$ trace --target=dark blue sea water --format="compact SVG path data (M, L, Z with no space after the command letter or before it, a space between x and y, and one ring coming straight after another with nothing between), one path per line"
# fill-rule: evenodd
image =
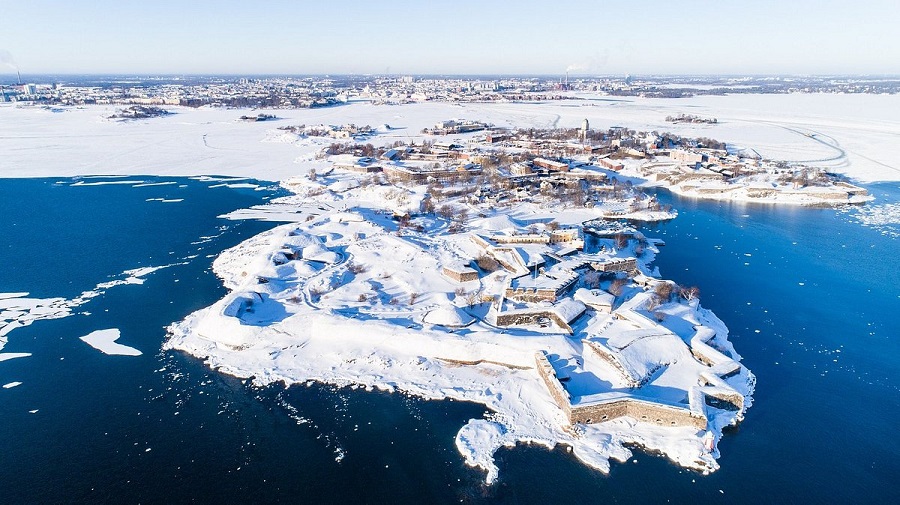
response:
M212 255L272 226L266 223L225 221L217 215L260 202L273 192L231 189L198 180L138 177L149 182L176 181L173 185L141 187L129 185L74 186L71 179L0 180L0 292L30 291L33 297L73 297L134 267L184 263L149 274L144 284L113 287L76 310L83 313L14 330L4 352L32 352L32 357L0 362L0 384L21 380L22 386L0 390L0 503L179 503L183 502L412 503L662 503L810 503L897 502L900 498L900 441L895 432L900 416L900 320L899 240L854 221L852 212L716 204L661 196L681 210L680 218L649 230L667 242L656 262L664 277L701 288L701 301L729 325L735 346L759 380L754 403L744 422L721 441L721 470L707 477L677 468L660 457L638 453L627 463L614 465L608 477L586 468L565 451L523 446L499 451L500 481L485 488L482 473L465 467L452 442L465 420L485 413L478 405L455 402L427 402L402 396L320 386L254 389L242 381L210 371L196 359L174 352L160 352L166 325L220 298L225 292L210 270ZM141 349L142 357L106 356L77 338L104 327L121 329L121 343ZM874 186L881 202L900 201L898 185ZM184 200L162 204L153 198Z

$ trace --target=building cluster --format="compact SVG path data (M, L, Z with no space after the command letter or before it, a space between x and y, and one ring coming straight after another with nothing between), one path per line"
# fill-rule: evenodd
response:
M454 119L437 122L433 128L427 128L423 130L423 134L440 136L473 132L485 130L489 125L477 121Z
M350 123L351 124L333 125L313 125L283 126L278 128L279 130L286 131L302 136L311 137L328 137L334 139L345 139L364 140L376 133L375 129L368 125L360 126Z
M196 107L201 106L275 108L302 108L327 106L345 102L344 87L329 79L313 78L234 79L207 77L196 78L108 79L91 82L78 81L70 83L32 84L0 86L0 101L47 105L84 105L95 104L160 106L175 105Z
M332 162L334 168L365 174L382 173L390 182L438 185L437 196L455 191L456 183L466 182L470 185L465 195L470 203L497 206L507 205L516 202L562 202L588 209L602 203L610 216L626 214L640 210L660 211L658 201L651 197L630 202L628 206L613 208L611 201L632 195L628 187L609 176L625 167L625 162L636 163L647 156L645 149L635 155L623 154L630 147L618 147L613 141L627 140L630 146L633 138L646 139L625 129L615 128L602 133L589 130L586 126L579 130L489 130L485 132L470 132L465 137L448 140L448 136L424 141L420 144L397 141L379 148L351 140L331 144L320 155ZM333 127L318 127L323 135L334 137L344 130ZM481 125L473 121L451 120L437 126ZM573 138L582 138L577 151L601 153L596 155L572 154ZM301 134L304 127L285 127Z
M475 182L468 196L475 203L501 205L505 202L544 201L550 198L588 208L607 201L619 191L614 174L621 172L686 193L718 199L738 189L745 198L790 198L822 204L854 203L869 198L867 192L820 169L764 160L753 150L729 151L724 144L710 139L690 139L654 132L639 132L622 127L592 131L586 119L581 128L555 129L496 129L477 121L454 119L440 122L425 132L438 137L419 144L398 142L380 149L370 145L332 145L326 155L353 153L360 158L335 160L335 167L362 173L382 172L390 181L417 184ZM352 137L353 129L331 127L323 132L334 138ZM615 210L622 215L642 209L659 210L658 202L651 198L644 207Z
M745 369L735 359L716 348L717 334L713 328L696 323L686 337L675 333L650 315L654 294L648 289L636 293L609 313L603 323L589 327L581 340L583 352L577 356L563 356L541 351L535 355L537 369L554 400L572 423L599 423L626 416L642 422L666 426L686 426L702 430L707 428L710 409L743 411L745 397L727 382L729 378L745 373ZM682 389L671 388L672 395L661 395L652 384L669 373L680 376L688 363L695 370L696 382Z
M0 102L18 102L67 105L83 104L216 106L282 108L327 106L351 100L366 100L378 104L395 104L432 101L457 102L536 101L578 99L576 92L587 92L617 96L669 97L678 98L704 94L820 92L855 93L897 93L900 89L900 80L889 78L869 78L839 79L810 76L789 78L767 77L708 77L704 78L608 76L571 78L567 75L538 77L488 77L377 76L287 76L249 77L185 76L132 77L90 76L32 83L0 84Z
M845 203L867 198L869 193L865 189L842 180L820 168L805 166L798 166L761 159L755 152L736 154L723 150L696 147L689 149L676 149L654 152L654 158L638 167L640 175L648 180L679 188L683 192L690 192L698 195L721 196L741 188L749 197L766 198L779 194L787 196L794 194L812 197L821 202Z
M580 341L580 353L565 356L544 351L535 354L536 369L552 397L571 423L599 423L626 416L642 422L666 426L684 426L706 430L710 409L743 410L745 398L727 381L746 370L728 354L717 349L716 331L697 322L687 337L673 332L654 313L654 307L672 300L660 300L658 285L668 283L642 274L636 259L628 255L636 241L646 240L632 228L612 223L605 227L600 221L588 227L501 232L469 235L483 256L489 256L503 272L504 284L500 292L485 298L492 303L484 321L502 328L537 328L541 331L568 333ZM461 283L477 281L482 274L473 262L457 261L443 265L444 275ZM655 382L669 372L675 377L684 377L688 368L697 378L696 383L688 383L677 395L672 387L663 388L667 394L660 394ZM585 251L585 233L593 236L591 252Z
M585 253L584 231L581 226L524 233L495 233L490 235L472 234L471 238L483 255L489 257L505 271L506 285L494 300L490 315L497 326L511 326L533 324L548 318L562 328L571 331L570 323L586 310L585 303L572 295L576 287L587 284L597 289L603 279L610 280L622 275L633 276L639 272L635 257L621 257L611 242L609 249L603 248L591 253Z

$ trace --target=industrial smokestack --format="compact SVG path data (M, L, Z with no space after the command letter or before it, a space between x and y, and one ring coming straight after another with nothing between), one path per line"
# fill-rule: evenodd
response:
M21 79L20 71L17 69L16 68L17 76L17 82L20 86L22 84Z

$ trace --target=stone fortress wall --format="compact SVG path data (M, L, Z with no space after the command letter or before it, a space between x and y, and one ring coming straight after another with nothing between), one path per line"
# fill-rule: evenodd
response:
M558 378L544 351L538 351L535 356L537 370L554 400L567 416L570 423L598 423L626 416L642 422L652 423L663 426L687 426L699 429L707 429L707 419L702 409L695 411L694 405L690 408L684 408L662 404L633 397L619 397L614 399L592 403L572 405L570 396Z

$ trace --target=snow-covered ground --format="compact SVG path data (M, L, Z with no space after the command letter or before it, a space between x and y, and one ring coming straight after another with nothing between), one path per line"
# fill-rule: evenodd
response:
M245 123L237 119L245 110L171 107L173 115L137 121L114 121L105 119L117 109L112 106L91 106L54 112L41 108L0 105L0 177L30 177L99 174L203 175L210 174L252 177L263 180L283 180L316 166L315 156L322 144L314 139L297 139L295 135L276 130L277 126L327 124L390 125L391 130L382 130L371 142L380 144L420 138L420 130L444 119L464 118L489 122L499 126L534 127L579 127L586 117L592 128L624 126L637 130L668 132L684 136L715 138L741 148L757 150L763 157L825 167L861 181L900 181L900 154L890 147L900 139L900 95L791 94L710 96L676 99L621 98L581 95L585 99L538 103L523 103L374 105L364 102L319 109L277 110L278 121ZM665 123L665 116L686 113L718 118L718 125Z
M606 472L612 459L623 461L632 454L626 445L635 444L663 453L676 463L705 472L717 469L715 444L725 426L739 422L753 389L752 375L737 363L740 358L729 345L725 325L695 303L664 302L651 313L622 302L646 291L634 284L621 295L619 316L590 311L579 319L585 305L566 296L545 308L545 303L516 302L510 312L551 310L570 322L579 321L574 329L559 320L501 324L502 297L512 277L528 265L554 256L570 258L547 271L549 275L564 275L559 267L588 269L588 263L642 256L640 267L645 274L657 251L653 242L638 236L624 245L607 238L602 252L583 255L565 243L534 243L494 247L471 233L502 239L549 229L541 222L558 216L560 225L596 218L602 208L558 212L526 202L500 211L478 203L468 208L462 232L450 231L453 219L435 214L417 215L405 227L391 217L393 211L417 208L425 187L347 184L348 180L366 177L336 170L313 181L301 177L284 183L297 194L254 209L251 215L293 216L296 222L276 227L220 254L213 267L230 292L225 298L171 326L166 348L181 350L201 358L222 373L253 378L255 384L321 382L401 391L428 399L450 398L481 403L492 411L486 419L472 419L459 432L456 445L468 464L485 469L488 482L498 477L492 454L500 447L525 442L546 446L567 445L582 462ZM652 350L630 358L636 368L656 370L639 391L596 380L588 394L641 395L700 415L704 429L693 426L662 426L625 417L598 424L571 423L564 409L552 396L535 363L540 352L577 360L585 353L583 340L595 334L598 341L630 328L628 321L608 330L614 318L628 314L656 328L650 317L665 317L669 343L652 349L665 351L663 356L652 356ZM737 410L714 409L696 401L688 408L687 398L709 380L745 399ZM742 372L728 382L700 377L712 368L692 357L689 348L715 345L729 356L710 350ZM443 268L458 268L486 253L516 265L466 281L455 280ZM704 343L692 343L697 328L708 328ZM601 376L614 372L610 365L601 365ZM668 391L673 398L661 398L656 391ZM464 207L459 198L449 204ZM667 362L662 372L655 362Z

